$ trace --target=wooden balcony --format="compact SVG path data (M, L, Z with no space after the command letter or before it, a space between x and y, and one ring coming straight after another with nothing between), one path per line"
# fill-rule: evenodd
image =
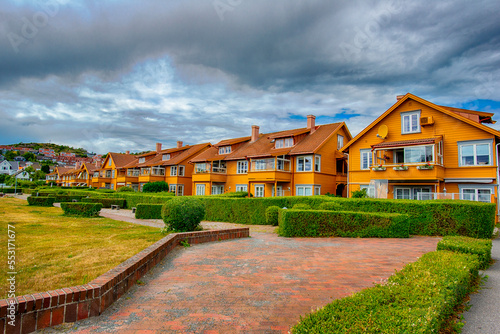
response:
M443 180L445 171L444 167L437 165L431 165L432 168L427 167L423 164L405 164L403 169L400 165L382 165L382 167L372 167L370 174L370 179L395 180L408 181L413 180L417 181L424 180Z
M288 172L280 171L250 171L248 174L248 180L252 182L290 182L292 179L292 173Z
M227 176L226 174L218 173L205 172L205 173L201 172L197 172L197 173L192 175L192 178L193 182L210 182L225 183L227 180Z

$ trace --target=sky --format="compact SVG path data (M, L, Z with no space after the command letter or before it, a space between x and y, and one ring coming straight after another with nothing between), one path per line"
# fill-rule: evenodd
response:
M176 141L192 144L210 142L214 144L223 139L251 135L251 125L259 125L262 133L305 127L307 114L316 115L316 125L344 121L354 136L397 101L396 96L409 92L439 105L500 113L500 2L463 0L421 1L383 0L378 1L316 0L55 0L1 0L0 5L0 144L46 142L81 147L97 153L153 150L158 141L166 148L176 146Z

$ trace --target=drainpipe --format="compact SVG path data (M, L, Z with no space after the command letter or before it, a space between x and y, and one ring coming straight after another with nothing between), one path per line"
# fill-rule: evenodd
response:
M499 181L500 176L499 159L498 152L499 152L498 148L500 145L500 143L497 143L496 146L496 154L497 172L497 180L496 178L497 186L497 215L499 215L500 213L500 190L500 179Z

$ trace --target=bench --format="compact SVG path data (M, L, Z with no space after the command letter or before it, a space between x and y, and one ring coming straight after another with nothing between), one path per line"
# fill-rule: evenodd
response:
M118 210L120 209L119 205L111 205L111 209L113 210L117 209L115 210Z
M132 213L135 213L136 211L136 207L132 207Z

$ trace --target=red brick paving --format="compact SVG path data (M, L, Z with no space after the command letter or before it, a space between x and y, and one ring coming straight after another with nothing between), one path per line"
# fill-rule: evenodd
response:
M254 233L251 238L203 244L187 248L179 248L143 279L145 285L135 287L102 315L75 323L71 332L90 333L285 333L304 315L336 298L341 298L381 281L425 253L435 250L439 238L415 237L408 239L360 239L338 238L291 239L278 237L274 234Z

